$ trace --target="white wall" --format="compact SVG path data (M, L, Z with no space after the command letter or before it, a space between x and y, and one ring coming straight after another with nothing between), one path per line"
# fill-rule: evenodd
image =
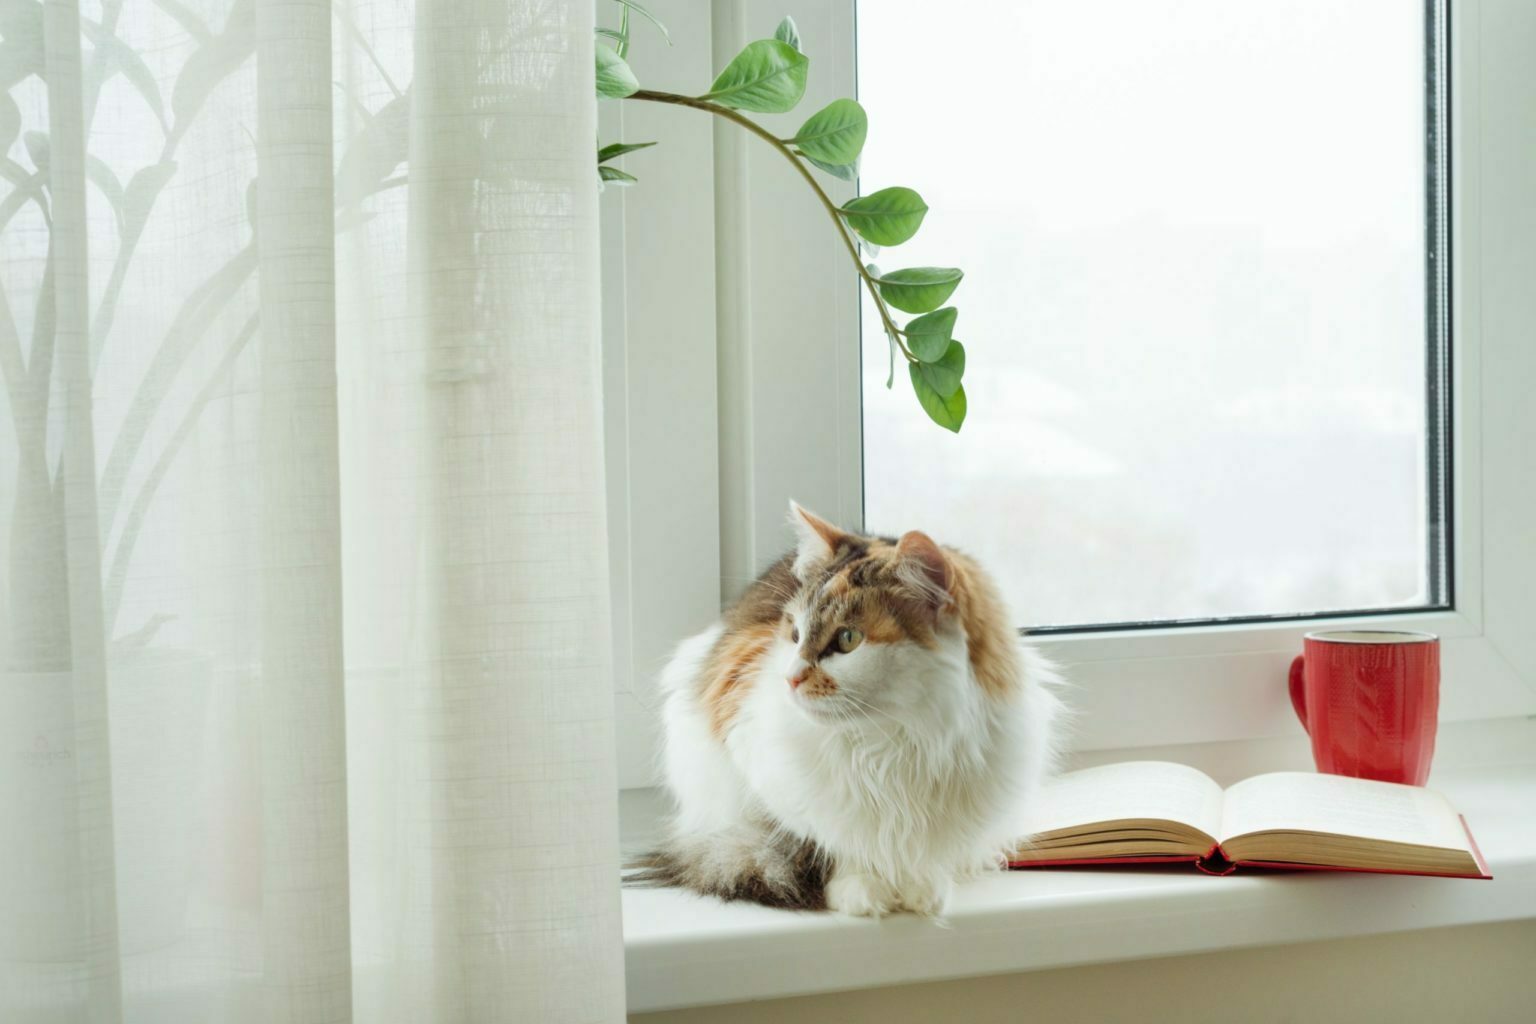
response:
M751 1024L792 1021L796 1024L842 1024L952 1021L964 1024L1107 1022L1119 1021L1239 1024L1347 1021L1353 1024L1464 1021L1492 1024L1536 1020L1532 970L1536 965L1536 920L1095 966L630 1016L631 1024Z

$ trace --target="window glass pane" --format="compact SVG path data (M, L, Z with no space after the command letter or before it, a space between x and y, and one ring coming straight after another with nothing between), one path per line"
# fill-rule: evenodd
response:
M868 297L864 314L865 525L882 533L920 526L982 558L997 574L1024 625L1060 625L1257 616L1426 606L1442 603L1439 393L1429 386L1441 353L1435 167L1424 7L1404 0L1246 4L1218 1L949 0L940 10L911 0L879 0L858 10L859 91L871 123L860 188L917 187L932 209L916 239L878 255L882 269L921 265L962 266L957 337L966 345L969 416L959 436L937 428L918 411L903 366L887 392L887 343Z

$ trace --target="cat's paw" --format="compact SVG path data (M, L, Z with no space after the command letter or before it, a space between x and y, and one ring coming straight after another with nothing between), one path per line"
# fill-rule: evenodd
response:
M881 878L871 874L851 872L834 874L826 886L826 902L830 910L854 916L869 917L880 917L902 908L894 889Z
M947 875L935 875L928 878L905 880L898 889L897 897L900 909L935 918L942 916L948 904L953 888L953 883Z

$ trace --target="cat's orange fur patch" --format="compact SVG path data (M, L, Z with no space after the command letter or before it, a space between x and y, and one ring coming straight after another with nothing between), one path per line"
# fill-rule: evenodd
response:
M827 598L846 596L850 590L850 571L847 567L822 584L822 595Z
M988 694L997 698L1007 697L1018 684L1021 672L1018 648L1018 636L1009 619L1002 599L989 579L969 557L946 547L944 553L952 573L951 592L955 602L953 613L958 614L967 638L970 662L979 685Z
M908 639L911 633L903 625L895 611L881 604L873 604L865 609L860 626L865 635L865 643L893 643Z
M738 631L723 634L713 650L706 669L702 703L708 712L710 728L716 736L723 737L728 726L737 713L748 691L748 685L760 662L775 640L776 630L773 624L760 623Z

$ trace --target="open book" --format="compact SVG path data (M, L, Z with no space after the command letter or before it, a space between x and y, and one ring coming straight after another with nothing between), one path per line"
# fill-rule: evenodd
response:
M1224 790L1196 768L1165 762L1128 762L1067 773L1047 784L1026 827L1030 836L1010 857L1011 866L1192 862L1208 873L1227 874L1237 866L1328 869L1485 878L1492 877L1463 820L1442 795L1421 788L1325 774L1286 772L1255 776Z

